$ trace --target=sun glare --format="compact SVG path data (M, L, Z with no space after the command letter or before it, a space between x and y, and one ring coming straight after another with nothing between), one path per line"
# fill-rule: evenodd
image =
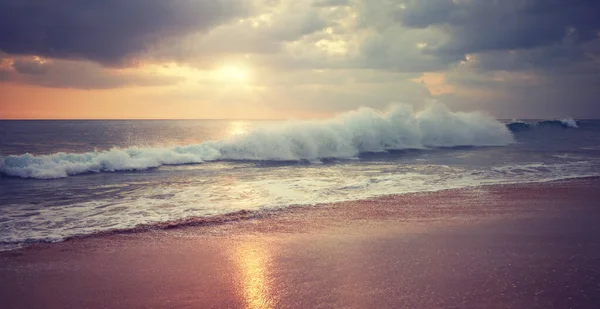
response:
M245 68L240 66L232 65L227 65L218 69L216 73L219 80L226 82L237 83L247 83L250 79L250 75L249 71Z
M230 124L230 134L234 136L239 135L243 135L247 133L248 133L249 125L247 122L241 121L235 121Z

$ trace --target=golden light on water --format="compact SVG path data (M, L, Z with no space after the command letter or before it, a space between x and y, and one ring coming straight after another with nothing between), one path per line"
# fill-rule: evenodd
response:
M249 130L249 123L245 121L234 121L230 123L229 134L232 136L237 136L246 134Z
M272 295L270 295L269 277L267 272L269 259L269 256L262 244L251 242L241 244L236 253L236 261L239 268L241 289L246 303L246 308L256 308L267 309L275 307Z

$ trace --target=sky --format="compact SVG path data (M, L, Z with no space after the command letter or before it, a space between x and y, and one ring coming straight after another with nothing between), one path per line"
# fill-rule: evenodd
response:
M221 119L320 118L365 106L380 109L395 103L411 104L417 109L431 104L442 103L457 111L481 110L497 118L600 118L600 1L590 0L145 0L0 0L0 119Z

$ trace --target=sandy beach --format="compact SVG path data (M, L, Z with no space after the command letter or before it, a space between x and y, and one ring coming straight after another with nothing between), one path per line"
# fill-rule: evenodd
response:
M502 185L385 197L370 200L303 207L261 213L244 213L206 223L196 222L176 228L100 235L52 244L38 244L26 248L0 253L0 307L8 309L43 308L428 308L594 308L600 305L600 191L600 178L590 178L536 184Z

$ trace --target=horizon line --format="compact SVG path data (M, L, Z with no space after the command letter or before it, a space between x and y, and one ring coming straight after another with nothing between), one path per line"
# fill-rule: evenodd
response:
M0 121L197 121L201 120L206 121L273 121L296 120L311 120L328 119L333 117L328 117L326 118L5 118L7 119L0 118ZM513 117L509 118L495 118L493 119L500 120L561 120L566 119L583 120L600 120L600 118L585 118L565 117L543 118L522 118Z
M208 120L223 121L221 120L238 121L267 121L271 120L275 121L282 120L289 120L294 118L285 119L287 118L5 118L7 119L0 118L0 121L159 121L163 120L168 121L178 120L176 121L184 120L182 121Z

